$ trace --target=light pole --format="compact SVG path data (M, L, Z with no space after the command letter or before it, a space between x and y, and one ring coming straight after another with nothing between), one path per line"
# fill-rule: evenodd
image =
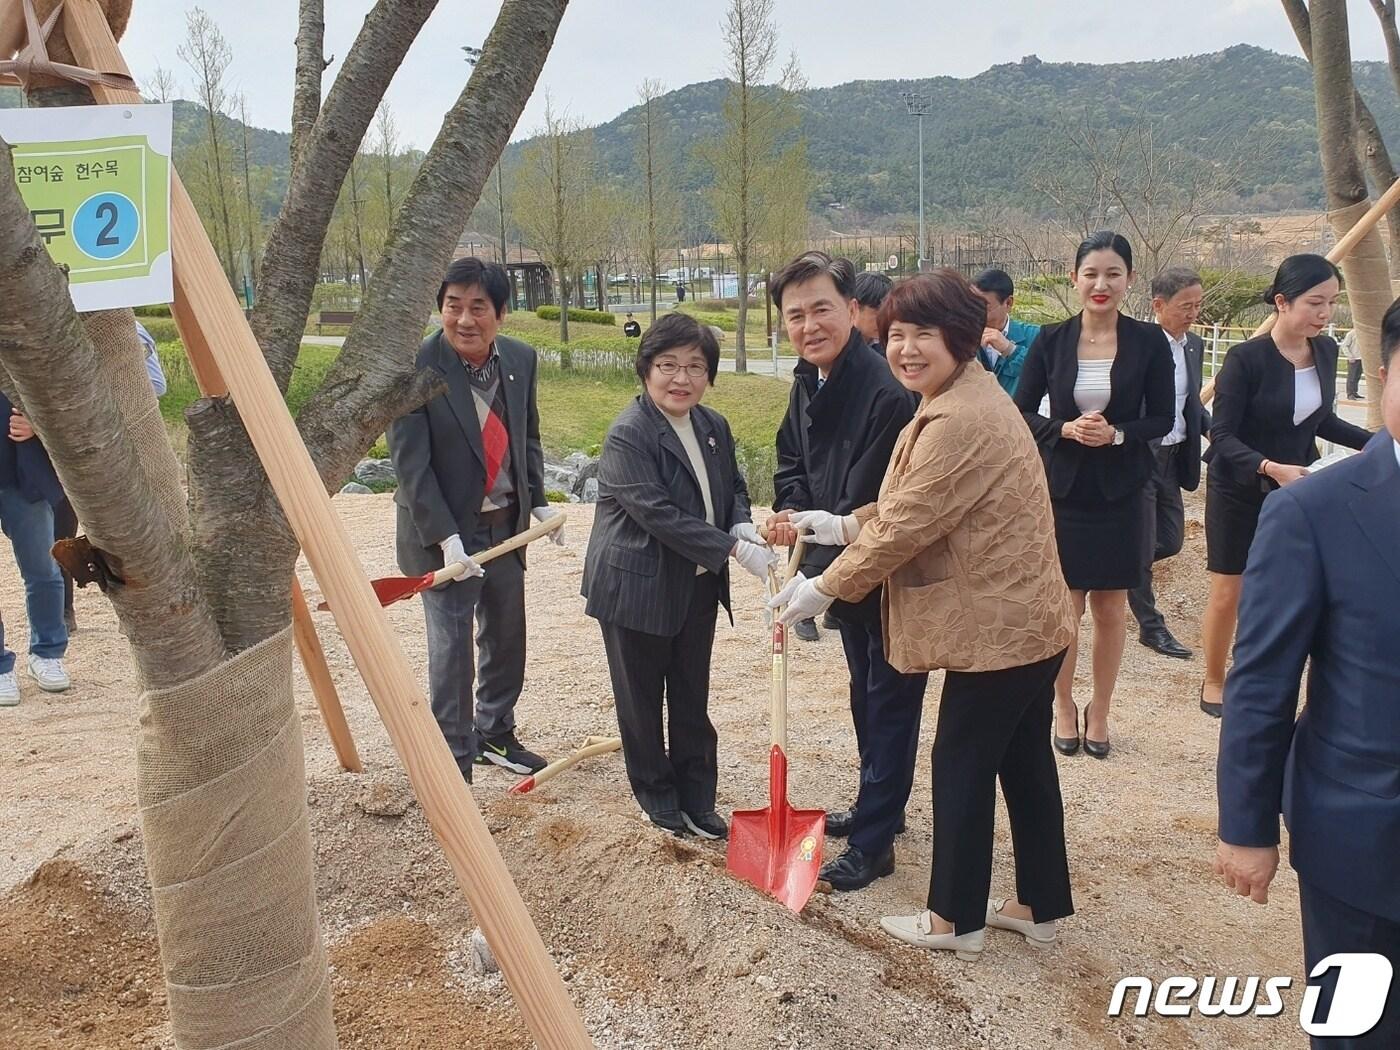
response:
M923 261L926 257L924 202L924 169L923 120L929 108L929 97L912 91L905 91L901 96L905 102L908 114L917 118L918 124L918 223L917 240L918 270L922 270Z

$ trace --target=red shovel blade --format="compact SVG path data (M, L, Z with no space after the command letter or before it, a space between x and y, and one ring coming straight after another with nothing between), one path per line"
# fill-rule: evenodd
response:
M381 605L386 606L413 596L433 586L435 574L430 572L422 576L414 577L388 577L372 580L371 584ZM329 605L323 600L317 607L318 611L328 611Z
M825 810L797 810L790 807L786 799L787 761L781 749L775 745L770 752L770 807L757 810L733 811L727 853L727 867L731 873L773 897L794 912L800 912L814 890L821 865L825 828Z

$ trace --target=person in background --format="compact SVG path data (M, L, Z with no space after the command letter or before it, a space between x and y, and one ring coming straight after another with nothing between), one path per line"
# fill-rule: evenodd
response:
M867 343L878 352L883 352L879 342L878 312L893 286L892 280L884 274L873 271L864 271L856 275L853 290L858 307L856 326Z
M6 434L0 442L0 527L9 540L24 584L29 630L28 673L44 692L65 692L72 684L63 664L69 637L63 615L63 578L51 551L55 541L54 507L66 501L53 466L27 418L0 393L0 413L7 422ZM0 706L14 706L20 702L20 691L15 672L16 655L4 643L4 625L0 622Z
M1172 430L1153 446L1155 461L1154 473L1145 488L1148 565L1143 583L1129 592L1129 606L1139 626L1140 643L1165 656L1188 660L1193 653L1173 636L1157 606L1152 577L1152 564L1180 553L1184 542L1185 520L1182 491L1196 491L1200 482L1202 435L1211 422L1200 398L1203 370L1204 341L1190 329L1199 315L1204 292L1199 274L1188 268L1170 268L1156 275L1150 285L1155 319L1165 334L1173 359L1175 399Z
M640 323L636 321L633 314L629 312L626 315L626 320L623 327L623 335L629 338L639 338L643 332Z
M718 605L731 610L729 557L764 582L780 560L753 526L746 485L737 465L734 439L726 419L699 403L718 373L719 346L710 330L687 315L671 312L651 326L641 344L635 366L644 390L611 424L598 463L599 497L581 584L588 614L599 621L607 657L628 778L635 797L651 823L678 836L690 833L709 839L727 838L727 823L715 812L718 738L707 712L711 658Z
M678 280L675 284L675 289L678 303L683 303L686 298L686 288L684 283Z
M897 436L913 415L916 399L895 380L885 359L871 350L855 325L854 268L850 261L812 250L799 256L773 278L772 295L790 340L802 359L795 368L788 408L777 435L776 514L767 521L769 542L779 546L795 543L793 512L819 510L843 516L877 498ZM826 833L834 837L850 836L848 850L822 867L821 877L840 891L857 890L894 871L894 838L905 826L904 810L912 783L927 675L899 673L885 657L878 585L860 600L829 605L837 620L850 678L850 702L859 758L859 793L854 807L827 812ZM800 569L813 578L840 554L840 545L808 545ZM796 622L809 624L812 636L817 631L810 615Z
M1348 363L1348 369L1346 383L1346 396L1348 400L1355 401L1360 400L1360 382L1363 376L1363 366L1356 328L1352 327L1341 341L1340 350L1342 355Z
M543 522L561 514L545 500L537 402L537 355L531 346L498 334L511 290L504 267L469 257L452 262L437 293L443 328L423 340L417 366L437 369L447 380L447 390L391 423L386 436L400 485L396 491L396 553L403 573L418 576L455 564L463 567L456 579L422 593L426 623L431 707L466 781L472 781L472 764L491 764L522 774L542 769L547 760L523 747L516 735L515 707L522 692L526 662L525 548L495 559L486 573L466 552L488 549L527 529L531 517ZM473 637L480 654L479 683L474 683ZM562 546L562 528L551 535Z
M1149 560L1144 492L1155 467L1150 443L1171 431L1173 411L1172 359L1159 327L1129 318L1118 310L1133 278L1132 250L1125 237L1107 230L1091 235L1078 248L1071 278L1084 309L1068 321L1044 327L1029 351L1013 397L1039 443L1046 467L1062 569L1080 619L1087 605L1094 619L1093 698L1084 710L1082 744L1091 756L1102 759L1109 755L1108 715L1123 653L1128 591L1142 583ZM1077 642L1070 647L1056 683L1055 749L1068 756L1079 750L1082 736L1073 691ZM1039 405L1048 393L1049 417L1039 413Z
M1009 394L1014 395L1027 353L1040 331L1040 326L1015 320L1010 316L1014 305L1014 284L1010 275L1001 269L989 268L978 275L973 282L974 287L987 304L988 313L986 330L982 338L980 357L984 366L995 375L999 384Z
M1280 813L1288 826L1291 864L1297 873L1307 973L1337 953L1378 953L1400 972L1400 882L1394 875L1400 851L1400 645L1396 645L1397 601L1400 591L1400 305L1399 300L1388 308L1381 325L1382 429L1362 452L1275 491L1264 500L1244 573L1234 665L1226 683L1217 767L1219 830L1215 870L1235 892L1263 904L1279 864ZM1376 997L1377 1018L1359 1017L1349 1032L1312 1039L1315 1050L1389 1050L1400 1045L1400 980L1392 978L1387 999ZM1307 703L1298 715L1299 685L1306 664L1308 668Z
M1242 578L1265 496L1308 475L1308 466L1318 458L1317 437L1355 449L1363 448L1372 434L1338 417L1335 411L1338 346L1325 334L1342 288L1339 268L1320 254L1299 254L1284 259L1264 300L1276 309L1276 321L1270 333L1235 345L1228 352L1216 378L1207 473L1205 524L1209 593L1202 624L1205 671L1199 698L1200 709L1212 717L1220 717L1228 652L1235 628Z
M839 597L851 602L883 590L883 649L892 667L906 675L945 669L932 762L934 802L933 859L926 910L911 916L886 916L880 924L892 937L973 960L982 952L986 925L1018 933L1034 948L1054 944L1057 920L1073 913L1058 771L1048 740L1056 676L1075 633L1074 619L1053 536L1053 512L1033 439L993 377L974 361L985 326L986 306L959 272L943 269L909 279L895 288L879 315L889 366L903 387L922 398L916 416L900 435L876 502L844 515L815 511L793 515L792 523L812 532L816 542L848 544L818 578L796 577L769 606L788 605L784 620L816 613ZM1015 851L1016 899L990 898L997 781L1001 780Z
M138 339L143 346L147 373L155 393L159 398L167 392L167 382L159 358L155 340L138 319L135 324Z

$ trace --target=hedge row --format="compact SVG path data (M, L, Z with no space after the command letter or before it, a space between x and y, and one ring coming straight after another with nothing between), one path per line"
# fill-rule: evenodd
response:
M616 315L610 312L592 310L570 307L569 312L570 319L582 322L616 326ZM546 305L537 308L535 312L540 319L551 321L557 321L560 317L560 310L558 306Z

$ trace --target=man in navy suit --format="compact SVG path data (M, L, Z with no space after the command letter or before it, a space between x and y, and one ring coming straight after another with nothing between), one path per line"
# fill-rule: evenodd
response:
M1321 961L1339 953L1376 953L1400 969L1400 700L1400 357L1399 300L1387 310L1382 327L1383 429L1361 453L1273 493L1265 501L1244 577L1234 668L1227 679L1218 759L1219 839L1215 869L1236 892L1263 904L1279 862L1279 813L1290 830L1290 861L1298 874L1306 962L1310 976ZM1342 990L1350 983L1343 967L1329 991L1330 962L1314 982L1335 998L1310 1012L1314 1023L1324 1016L1339 1037L1314 1038L1314 1047L1400 1047L1400 982L1391 980L1385 1009L1370 1031L1340 1031L1362 1003ZM1307 703L1300 717L1296 713L1301 672L1310 658Z

